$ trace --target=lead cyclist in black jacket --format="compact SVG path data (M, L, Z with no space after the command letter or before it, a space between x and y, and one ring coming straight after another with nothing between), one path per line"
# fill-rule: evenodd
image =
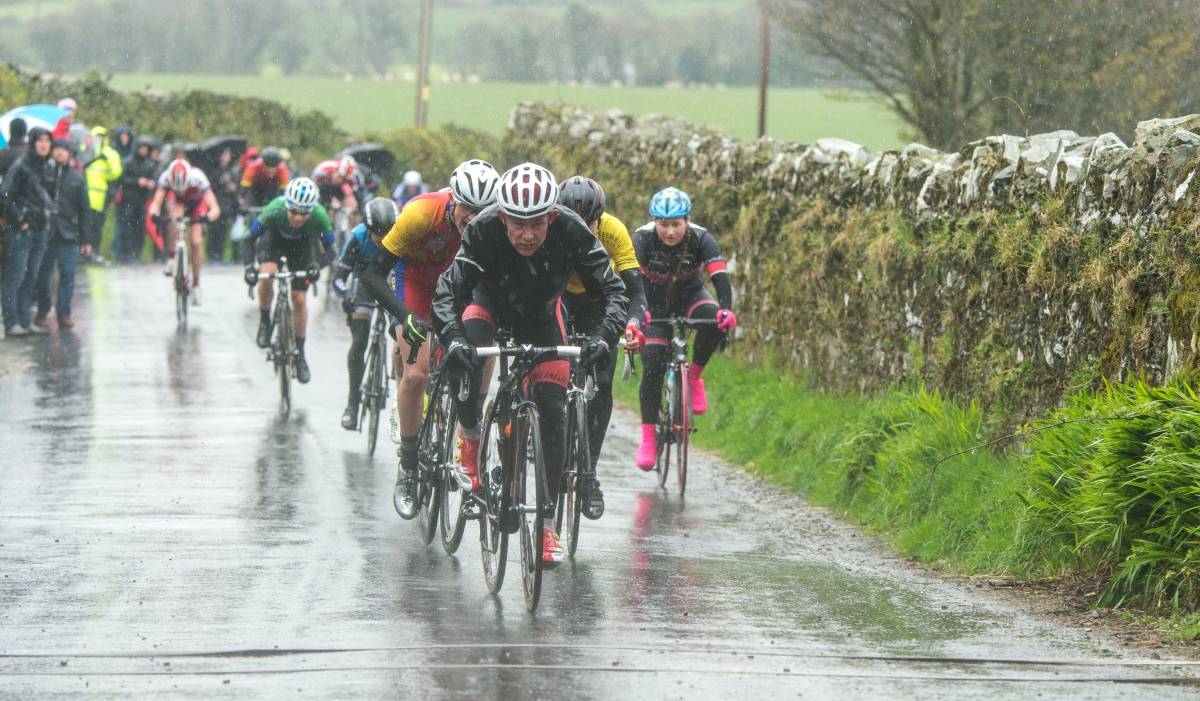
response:
M432 307L433 327L446 347L446 365L467 373L471 379L468 399L460 408L460 433L463 439L461 483L472 491L479 489L478 471L481 364L474 348L492 344L497 323L509 328L516 342L544 346L565 345L566 333L559 300L573 272L578 274L588 292L604 309L583 350L580 362L593 363L607 356L625 329L629 304L623 282L613 271L607 253L577 214L557 204L558 185L552 173L537 164L526 163L508 170L500 180L498 203L480 213L465 230L458 255L439 280ZM530 377L531 391L544 424L542 433L550 491L546 502L551 510L556 502L565 456L563 441L569 363L565 360L551 360L538 365ZM556 534L549 528L545 529L543 562L552 563L564 559ZM390 295L379 297L391 313L403 319L403 307ZM392 265L385 250L375 268Z

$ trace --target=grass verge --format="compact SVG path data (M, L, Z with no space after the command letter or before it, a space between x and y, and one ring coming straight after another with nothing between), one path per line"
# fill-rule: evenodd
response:
M899 552L933 567L961 574L997 574L1025 580L1065 576L1093 581L1094 605L1129 609L1131 617L1151 615L1166 636L1185 639L1200 638L1200 397L1183 380L1158 388L1136 381L1076 394L1060 409L1022 429L1027 439L1020 448L1004 452L976 448L993 436L986 417L977 405L956 403L923 388L899 388L868 398L816 392L800 379L746 367L736 359L718 355L704 373L711 410L697 421L696 444L804 496L811 504L829 508L884 540ZM616 395L629 406L636 406L637 382L617 382Z

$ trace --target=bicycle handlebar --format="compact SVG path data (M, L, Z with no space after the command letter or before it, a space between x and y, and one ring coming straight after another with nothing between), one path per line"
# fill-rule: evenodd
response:
M309 277L307 271L288 271L286 272L264 273L258 273L258 280L287 279L306 279Z
M491 346L475 348L479 358L491 358L503 356L507 357L552 355L561 358L579 358L581 353L581 348L577 346L550 346L546 347L520 346L509 347Z
M671 316L672 317L648 318L648 324L652 324L656 323L674 326L681 326L687 328L692 328L714 326L718 323L715 319L693 319L686 317Z

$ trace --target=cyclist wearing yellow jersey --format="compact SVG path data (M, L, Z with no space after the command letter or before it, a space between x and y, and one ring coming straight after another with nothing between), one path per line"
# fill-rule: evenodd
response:
M639 350L644 341L641 329L646 309L646 301L637 256L627 227L616 217L605 212L606 198L603 188L593 179L575 175L559 185L558 203L575 211L585 222L607 252L613 269L623 280L630 303L625 334L626 346L631 350ZM591 452L593 472L602 448L613 407L612 388L619 348L613 347L606 361L596 365L596 393L589 405L589 445ZM568 329L575 334L589 334L605 316L604 301L588 295L579 277L576 273L571 278L561 299L568 317ZM599 518L605 509L598 478L589 483L582 484L584 498L582 514L592 520Z
M469 160L459 165L449 177L449 191L430 193L413 198L406 203L391 229L384 237L374 263L363 275L363 282L378 301L391 311L402 310L395 318L397 327L395 362L405 362L413 345L424 343L426 329L431 317L431 305L439 276L450 266L458 252L463 231L479 212L496 201L499 175L489 163L481 160ZM400 508L402 501L412 500L414 480L410 479L417 469L417 443L422 420L421 411L429 369L428 344L422 346L414 365L405 365L397 389L397 407L400 432L400 464L393 498L399 513L411 512ZM388 286L387 275L394 272L395 289Z

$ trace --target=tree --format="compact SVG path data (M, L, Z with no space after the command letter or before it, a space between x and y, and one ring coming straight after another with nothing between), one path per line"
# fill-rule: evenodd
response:
M573 78L577 81L584 81L588 76L588 70L593 58L593 47L601 43L600 38L601 16L573 2L568 8L564 18L564 27L570 50Z

